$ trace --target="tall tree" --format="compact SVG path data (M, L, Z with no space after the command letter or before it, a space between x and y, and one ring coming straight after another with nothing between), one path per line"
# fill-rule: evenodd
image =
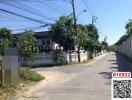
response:
M130 35L126 34L120 37L120 39L114 44L118 45L122 44L122 42L128 39Z
M129 19L125 27L126 29L126 34L131 35L132 33L132 20L130 19Z
M79 39L81 48L84 49L84 47L83 47L87 39L87 33L85 25L80 24L78 25L77 26L77 32L79 35Z
M88 24L90 25L86 25L87 32L88 32L90 37L96 40L100 39L99 38L98 30L96 26L93 24Z
M6 28L1 28L0 31L0 55L3 55L4 49L9 46L9 44L12 38L11 32L12 31Z
M80 36L81 46L86 50L88 50L94 52L92 51L100 46L99 39L98 41L99 38L98 31L95 25L91 24L87 25L80 25L80 27L79 27L81 30L81 35L80 33L81 38Z
M130 37L131 34L132 36L132 20L130 19L129 19L125 27L126 31L126 33L122 36L120 38L115 44L115 45L119 45L123 43L122 42L126 40L126 39Z
M106 41L102 41L102 43L101 44L103 49L108 49L108 43Z
M75 49L74 48L75 41L74 43L75 37L75 33L73 27L73 22L72 18L64 17L66 16L61 16L57 22L51 27L50 32L51 32L53 36L53 40L61 46L63 46L63 47L65 51L71 50Z
M22 55L28 56L29 55L33 53L34 52L33 48L37 47L35 45L35 41L34 32L30 30L31 31L25 31L23 34L22 32L18 38L19 42L19 43L18 47Z

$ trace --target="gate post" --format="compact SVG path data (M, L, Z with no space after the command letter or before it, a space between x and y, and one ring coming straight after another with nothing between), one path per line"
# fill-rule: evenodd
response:
M8 86L6 87L10 86L14 86L18 84L17 83L19 82L19 71L20 63L18 54L18 50L15 48L13 48L9 47L11 48L6 48L4 51L3 65L4 67L4 86Z

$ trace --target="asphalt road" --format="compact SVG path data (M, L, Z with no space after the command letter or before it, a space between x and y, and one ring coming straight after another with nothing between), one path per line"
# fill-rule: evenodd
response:
M72 65L56 67L40 68L38 68L34 69L46 77L46 80L45 80L30 88L30 90L21 94L18 98L17 100L111 100L111 72L119 70L117 69L118 65L116 62L116 57L114 53L110 53L102 57L100 57L92 62L88 64L84 64Z

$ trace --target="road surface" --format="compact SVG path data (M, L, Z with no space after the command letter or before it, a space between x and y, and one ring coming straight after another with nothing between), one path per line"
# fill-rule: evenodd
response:
M17 100L111 100L111 72L116 71L118 70L118 66L116 61L116 57L114 53L110 53L106 55L101 57L88 64L84 64L72 65L55 67L39 68L34 69L46 77L46 79L34 86L29 90L28 91L23 93L19 96L18 95Z

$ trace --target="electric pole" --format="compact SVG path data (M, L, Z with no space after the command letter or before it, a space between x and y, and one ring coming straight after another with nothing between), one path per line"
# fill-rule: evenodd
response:
M77 47L78 51L77 49L78 57L78 61L80 64L80 42L79 35L77 31L77 27L76 18L75 7L74 0L70 0L72 5L73 11L73 15L74 23L74 27L77 38Z
M107 36L105 36L104 41L105 43L107 40Z
M96 16L92 16L92 25L96 22L97 18Z

